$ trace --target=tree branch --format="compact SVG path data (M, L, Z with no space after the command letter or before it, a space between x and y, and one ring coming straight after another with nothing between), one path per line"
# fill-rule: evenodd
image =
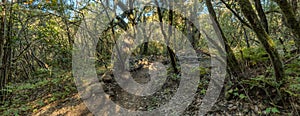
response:
M241 18L242 17L238 15L227 3L223 0L220 1L227 7L225 8L228 8L234 15L235 16L236 16L239 21L244 25L249 28L252 29L252 28L246 21Z

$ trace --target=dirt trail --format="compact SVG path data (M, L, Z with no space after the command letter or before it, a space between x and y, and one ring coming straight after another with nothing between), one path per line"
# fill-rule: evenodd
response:
M30 115L37 116L93 116L93 115L88 109L81 99L80 98L79 94L74 94L69 98L62 100L57 101L47 105L41 108L36 112Z
M152 110L168 102L172 96L176 93L180 80L179 78L172 78L168 73L168 77L164 84L162 88L154 94L150 96L142 97L133 95L123 90L114 79L108 78L102 80L104 91L105 93L110 95L110 99L117 104L124 108L132 110L141 110L143 111ZM91 116L93 115L82 101L77 93L68 98L54 102L43 107L31 115L38 116L43 116L47 115L56 116ZM250 104L245 102L243 103L235 100L227 101L224 96L220 96L218 101L207 115L242 115L253 116L261 114L264 114L263 109L265 109L264 105L258 104ZM192 103L185 110L184 115L197 115L199 108L201 104L201 100L205 93L201 92L207 87L206 81L210 80L206 77L201 77L201 83L198 88L197 93ZM151 63L145 63L143 67L138 67L138 70L132 70L131 74L136 82L141 83L145 83L149 82L149 78L148 67ZM112 78L113 78L113 75L109 74Z

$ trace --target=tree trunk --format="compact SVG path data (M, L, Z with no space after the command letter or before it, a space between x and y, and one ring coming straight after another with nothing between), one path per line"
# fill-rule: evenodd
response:
M148 48L149 40L151 33L151 31L149 37L147 35L145 28L142 28L143 36L145 40L144 39L145 43L143 45L141 50L143 55L147 55L148 53Z
M230 67L228 67L230 71L231 71L233 75L238 77L242 77L242 72L241 68L242 69L239 64L232 50L228 44L227 39L224 34L220 26L218 21L217 20L216 14L214 10L212 5L211 0L206 0L206 5L213 21L216 23L217 29L221 32L221 36L224 42L225 48L227 55L227 62L229 66Z
M168 43L169 45L170 34L168 38L167 35L164 30L163 26L162 22L163 24L163 18L162 14L161 9L160 7L157 7L158 16L160 23L161 31L163 35L167 45L167 49L169 56L171 60L171 64L173 68L175 73L178 74L179 74L179 71L176 65L176 60L175 53L171 50L173 49L169 48ZM170 9L169 16L169 24L172 25L173 21L173 13ZM155 0L156 5L159 6L158 2L159 1ZM169 28L169 34L173 33L170 31L173 30Z
M6 13L5 10L3 11L4 13L3 17L2 18L4 24L2 24L3 27L1 31L2 31L3 35L2 36L4 40L3 52L3 56L1 57L2 63L0 72L1 86L0 85L1 93L1 101L4 101L5 99L6 93L4 90L8 79L9 81L9 77L11 77L11 73L10 69L11 63L11 54L12 48L11 46L12 42L11 38L12 36L13 18L12 11L12 7L10 7L9 14L8 25L6 25L6 18L7 14L5 14ZM4 3L7 1L3 0L3 4Z
M260 21L261 21L264 28L267 33L269 34L268 21L265 14L261 4L261 0L255 0L255 7L258 13L258 15L260 19Z
M255 32L257 36L264 48L267 52L270 58L274 68L275 72L276 80L280 82L281 81L284 79L284 71L282 62L276 49L275 50L275 45L273 42L273 41L264 29L255 13L254 9L253 9L249 0L238 0L239 4L240 4L241 10L250 23L252 27L252 30Z
M297 51L300 52L300 21L297 21L295 12L293 11L293 7L289 4L287 0L272 0L274 1L278 4L281 9L284 16L288 25L287 26L291 29L293 33L296 37L294 40L295 42L296 48L297 46ZM295 9L295 4L294 7Z
M292 5L293 11L297 11L298 7L298 2L299 1L295 0L290 1L292 2ZM295 12L295 14L296 14L296 13Z
M1 104L4 99L4 94L3 90L5 85L5 81L3 77L2 78L2 73L4 69L4 62L2 61L3 57L3 54L4 50L3 50L5 42L5 20L6 22L5 18L6 6L5 8L6 1L4 0L2 0L3 5L1 15L2 15L0 25L1 26L0 31L0 73L1 71L0 76L0 100L1 100L0 102Z

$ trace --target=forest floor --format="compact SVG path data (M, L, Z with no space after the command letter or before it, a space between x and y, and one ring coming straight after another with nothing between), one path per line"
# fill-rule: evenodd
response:
M25 84L22 89L15 89L16 91L11 96L10 106L6 106L7 109L0 111L0 114L9 115L26 115L43 116L47 115L56 116L92 116L93 114L86 106L77 91L76 86L70 73L68 71L67 75L59 79L46 78L44 83L36 84L39 87L27 89ZM127 92L120 88L110 72L106 71L99 74L100 81L103 86L105 93L109 95L111 100L125 109L147 111L152 110L168 102L171 97L175 94L180 83L180 77L174 77L169 74L166 82L159 91L149 97L141 97L133 96ZM210 115L241 115L246 116L267 115L273 113L273 115L299 115L299 112L292 112L298 110L288 110L280 109L280 111L269 104L263 102L263 97L243 94L242 90L233 90L224 92L224 87L217 101L212 108L207 114ZM197 115L203 98L209 82L209 76L206 71L202 76L195 96L192 103L184 110L183 115ZM149 80L149 66L152 61L150 60L146 62L139 62L138 64L131 73L135 81L139 83L147 83ZM296 102L292 108L300 109L299 104ZM162 60L161 62L165 62L164 65L168 67L170 63ZM110 75L108 79L104 79L103 74ZM141 61L140 59L135 61ZM43 82L40 79L39 82Z

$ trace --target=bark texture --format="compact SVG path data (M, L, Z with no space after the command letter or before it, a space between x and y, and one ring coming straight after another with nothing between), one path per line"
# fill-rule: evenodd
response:
M293 9L297 8L295 4L294 7L290 4L289 4L287 0L272 0L274 1L278 4L281 9L284 16L285 17L288 28L290 28L295 36L296 36L295 40L294 38L295 44L298 50L296 51L300 52L300 21L297 20L296 17L295 11ZM293 0L295 1L297 0Z
M255 12L251 5L250 1L248 0L238 0L239 5L240 3L241 10L250 23L252 27L252 30L256 33L257 37L267 52L270 58L274 68L275 72L276 80L279 82L283 80L284 76L284 71L283 64L276 49L275 50L275 45L273 42L273 41L264 29Z

